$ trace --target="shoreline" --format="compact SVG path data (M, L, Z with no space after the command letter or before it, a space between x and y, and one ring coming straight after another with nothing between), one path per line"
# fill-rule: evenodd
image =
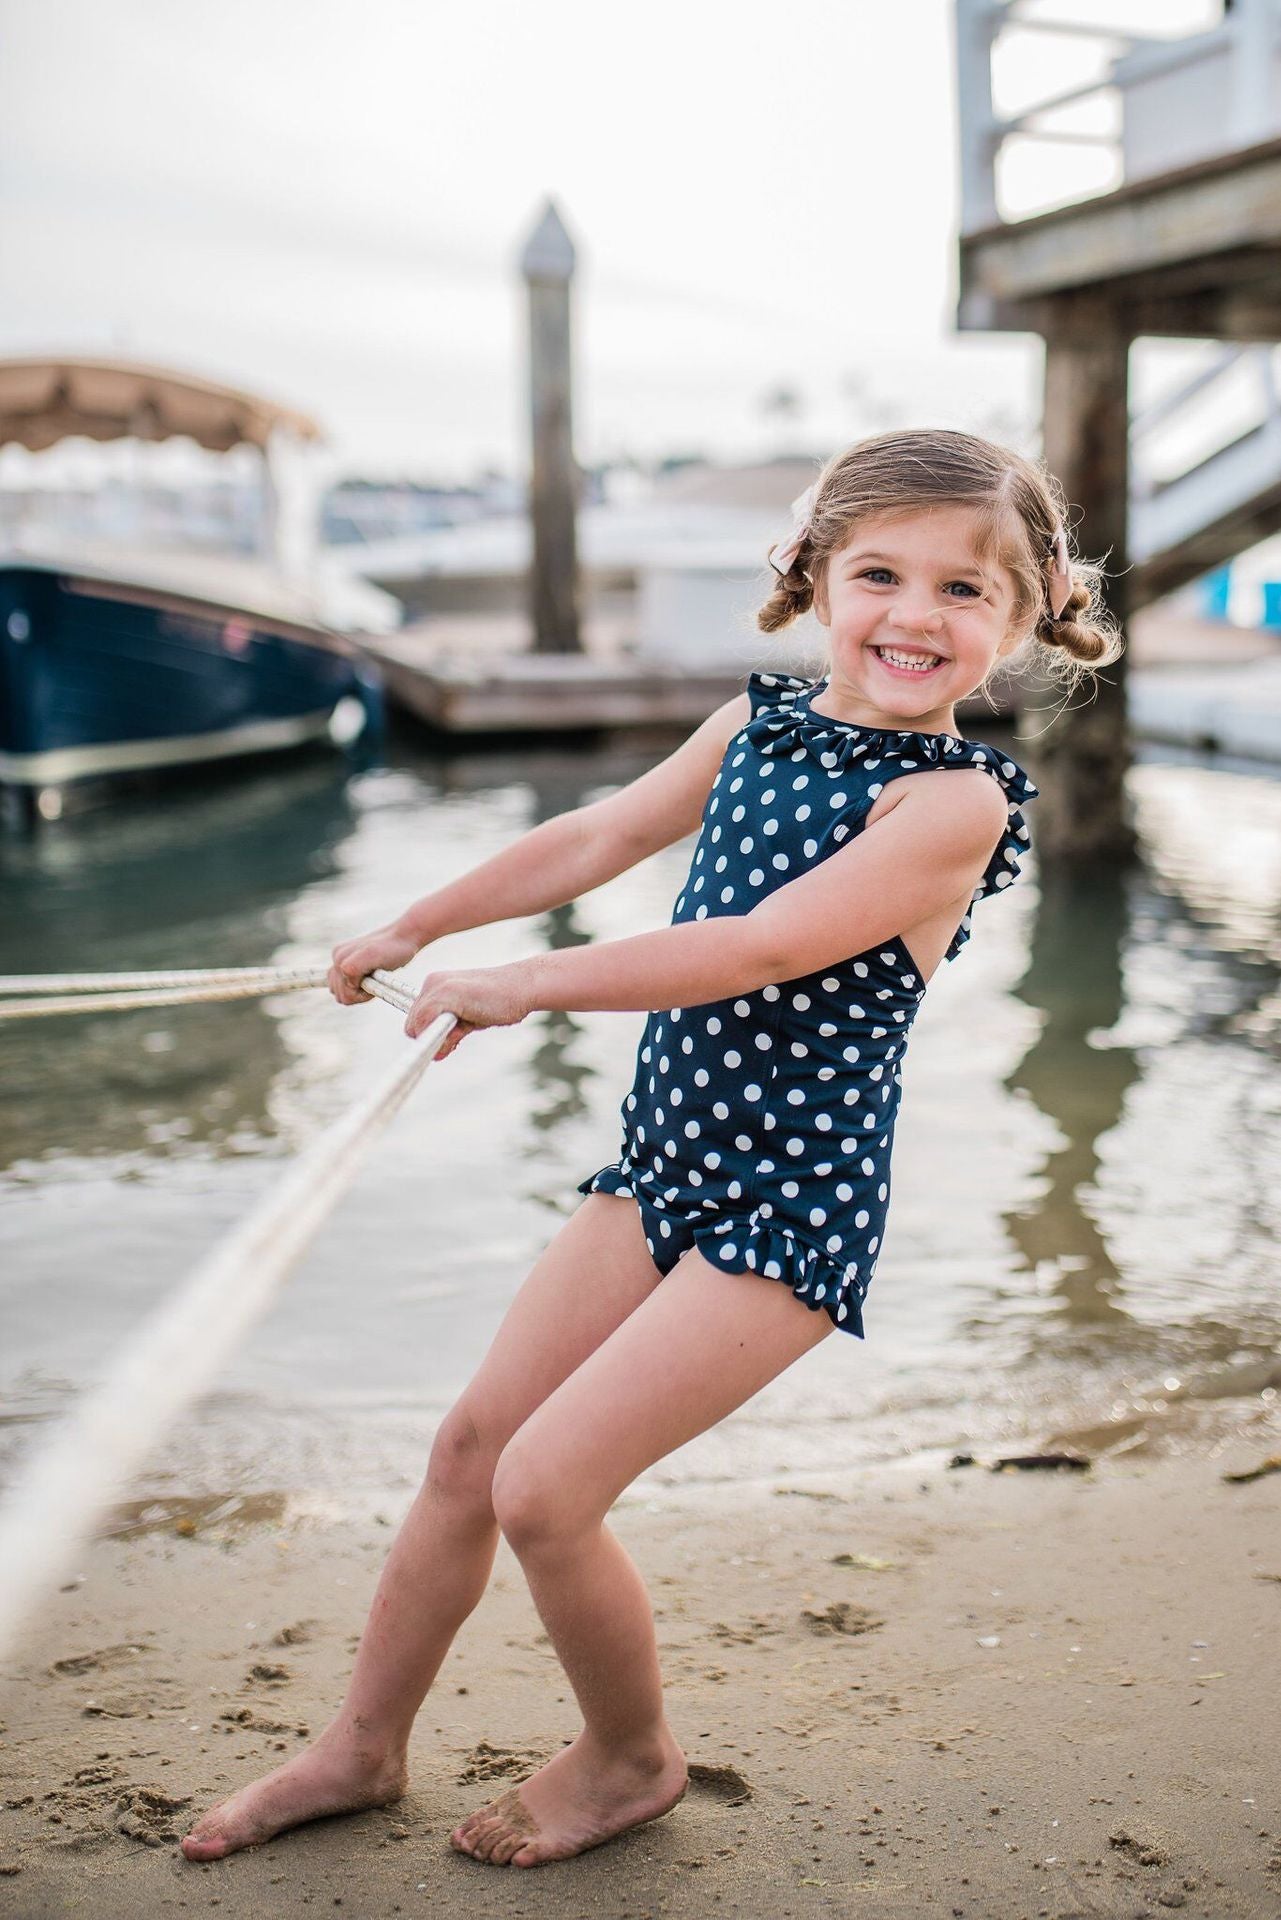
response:
M242 1920L338 1904L359 1915L466 1910L471 1915L827 1914L981 1916L1128 1916L1178 1907L1211 1920L1275 1919L1281 1905L1281 1709L1272 1679L1281 1615L1281 1474L1230 1486L1221 1459L1100 1460L1088 1473L876 1468L831 1489L726 1490L722 1502L624 1499L610 1518L652 1593L673 1727L696 1771L686 1798L665 1818L576 1859L518 1874L453 1854L447 1836L457 1820L558 1750L579 1726L575 1704L505 1542L485 1601L463 1628L418 1719L409 1794L395 1808L315 1824L221 1863L189 1866L171 1838L191 1815L301 1746L336 1706L391 1530L379 1524L223 1526L98 1541L3 1680L5 1805L0 1815L0 1915L128 1917L217 1904Z

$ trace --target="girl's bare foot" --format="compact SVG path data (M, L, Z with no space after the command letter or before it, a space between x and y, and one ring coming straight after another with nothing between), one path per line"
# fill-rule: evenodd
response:
M399 1799L406 1789L406 1769L403 1756L377 1759L353 1746L349 1735L329 1733L304 1752L214 1807L200 1819L180 1844L186 1859L199 1862L213 1860L264 1841L289 1828L317 1818L384 1805Z
M682 1798L689 1780L684 1754L669 1732L660 1747L646 1758L602 1755L599 1749L586 1747L584 1733L531 1777L467 1818L451 1835L452 1846L492 1864L526 1867L569 1857L596 1846L633 1827L662 1816Z

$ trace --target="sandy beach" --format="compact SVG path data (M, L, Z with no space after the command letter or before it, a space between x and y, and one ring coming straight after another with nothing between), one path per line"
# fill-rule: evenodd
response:
M669 1816L572 1861L524 1871L489 1867L450 1850L450 1828L572 1738L578 1716L513 1557L503 1544L488 1597L462 1632L417 1724L411 1791L395 1808L317 1824L214 1866L188 1866L175 1847L189 1816L289 1753L332 1712L389 1536L390 1513L366 1527L210 1520L95 1544L4 1681L5 1803L0 1830L0 1912L27 1920L83 1915L105 1920L216 1906L243 1917L341 1906L348 1914L587 1915L940 1915L972 1920L1155 1915L1173 1908L1213 1920L1281 1915L1281 1724L1275 1658L1281 1624L1281 1475L1230 1485L1222 1474L1246 1459L1168 1458L1099 1462L1089 1472L880 1468L827 1490L729 1492L717 1504L624 1497L611 1518L654 1594L673 1724L691 1760L691 1789Z

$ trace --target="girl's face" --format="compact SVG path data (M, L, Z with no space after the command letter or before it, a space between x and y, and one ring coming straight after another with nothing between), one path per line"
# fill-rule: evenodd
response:
M905 730L955 732L953 706L982 683L997 660L1017 648L1024 635L1014 627L1015 582L1006 568L976 556L974 511L958 505L861 520L844 546L832 554L813 600L817 617L828 628L831 662L829 707L844 706L850 711L833 715L856 724L885 724Z

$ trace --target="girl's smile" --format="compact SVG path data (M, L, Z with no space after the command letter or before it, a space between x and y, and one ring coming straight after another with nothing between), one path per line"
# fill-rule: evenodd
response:
M1013 630L1014 582L1004 567L979 555L975 516L971 508L940 506L926 512L882 516L859 523L844 547L832 553L813 597L817 617L829 628L831 667L827 692L832 716L854 724L885 725L925 731L955 731L953 706L983 683L997 660L1019 643Z

